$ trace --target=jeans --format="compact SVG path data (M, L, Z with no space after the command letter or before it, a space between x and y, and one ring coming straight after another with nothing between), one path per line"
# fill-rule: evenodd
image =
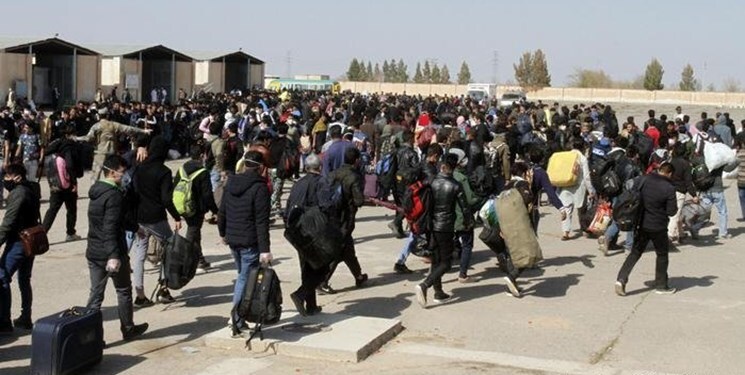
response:
M37 174L39 166L39 160L25 160L23 163L27 171L27 173L26 177L28 181L37 181Z
M257 248L248 248L233 246L230 247L238 273L235 283L233 297L233 309L231 315L232 315L233 323L236 327L240 327L244 325L244 320L237 315L237 308L243 298L250 269L259 267L259 258L260 254Z
M285 179L282 179L277 176L277 169L275 168L270 170L270 174L272 181L272 188L273 188L271 196L271 208L278 212L281 210L281 200Z
M741 213L741 217L744 221L745 219L745 187L740 187L738 188Z
M461 246L460 265L460 270L459 277L466 277L470 266L471 258L474 242L474 230L472 229L467 231L460 231L456 232L456 240L460 241Z
M700 194L700 196L702 205L707 208L710 208L715 205L718 213L718 219L719 231L718 236L722 237L728 234L728 212L724 192L720 191L707 191Z
M454 240L453 240L455 233L451 232L432 232L433 242L433 257L429 274L423 283L428 288L433 287L436 293L443 293L441 278L451 267L451 261L454 249Z
M46 231L49 232L63 203L66 210L66 235L76 235L77 204L78 196L77 192L68 189L50 193L49 207L43 219L43 225Z
M210 170L210 179L213 193L214 193L221 178L220 172L213 168L213 169Z
M100 309L104 299L107 280L110 276L113 281L117 296L118 313L120 322L120 328L122 332L126 332L134 326L133 317L133 309L132 286L130 274L130 267L128 259L122 259L122 263L118 272L110 274L106 271L106 265L107 261L89 259L88 264L90 275L91 288L87 308Z
M146 259L150 236L155 236L159 241L164 242L168 240L173 235L173 231L169 225L168 221L162 221L154 224L139 224L142 234L138 233L133 245L134 253L132 257L132 267L134 275L134 279L133 283L135 287L136 291L144 291L144 264Z
M605 232L605 236L609 244L615 244L620 233L620 231L615 221L612 220ZM634 233L635 232L631 231L626 232L626 238L624 246L624 250L630 251L633 245L634 237ZM618 197L612 198L612 207L616 207Z
M666 289L668 286L668 277L667 272L669 260L668 261L669 243L667 230L652 232L643 229L639 229L637 236L637 240L622 266L616 279L625 285L628 281L628 278L633 268L640 258L649 241L653 242L656 254L655 285L656 289Z
M10 287L13 275L18 271L18 281L21 297L21 317L31 319L32 294L31 279L34 257L25 257L23 247L21 241L16 241L7 243L0 261L0 325L11 325L11 292Z
M414 238L414 234L410 233L406 239L403 247L400 252L398 260L397 259L396 264L403 265L405 264L407 259L411 252L412 248L415 243Z

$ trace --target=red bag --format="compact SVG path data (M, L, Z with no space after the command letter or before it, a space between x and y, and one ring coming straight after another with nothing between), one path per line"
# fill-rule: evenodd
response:
M603 234L612 220L612 211L610 203L606 202L598 204L595 215L591 223L588 228L588 231L599 235Z
M428 226L429 206L431 202L431 188L428 184L418 181L408 187L404 195L402 203L402 207L404 215L410 226L412 233L419 234L429 229Z

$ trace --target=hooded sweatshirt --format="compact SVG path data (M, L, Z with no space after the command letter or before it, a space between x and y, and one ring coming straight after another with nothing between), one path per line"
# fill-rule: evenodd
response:
M153 224L167 220L167 211L177 221L182 220L172 201L173 179L171 170L164 165L167 154L167 146L162 137L154 137L151 142L148 149L148 157L143 164L138 167L133 178L135 189L139 197L138 212L138 224Z
M89 192L90 201L88 213L89 228L86 255L86 259L105 261L111 259L126 260L128 249L126 245L123 221L124 209L124 198L120 189L110 182L99 180L91 188Z
M254 170L249 170L244 173L230 175L226 184L225 189L218 216L218 229L219 233L231 247L257 249L262 253L270 252L269 224L270 208L270 193L265 179L257 174Z

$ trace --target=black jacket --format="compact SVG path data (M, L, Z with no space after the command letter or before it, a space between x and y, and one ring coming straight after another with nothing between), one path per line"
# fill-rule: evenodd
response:
M462 186L451 176L440 173L436 177L431 184L433 205L432 203L432 230L435 232L445 232L449 233L454 232L456 219L456 204L460 205L463 214L465 227L470 227L470 221L471 215L470 208L466 202Z
M317 174L309 173L293 184L286 205L288 213L294 207L311 207L318 206L321 199L319 192L322 176Z
M673 157L670 162L675 169L671 179L676 191L683 194L687 193L692 196L696 196L696 189L692 180L692 168L690 163L682 157Z
M33 227L39 224L40 195L40 187L38 183L28 181L24 181L13 189L8 195L6 202L5 214L0 225L0 244L15 242L19 240L19 232L25 229Z
M220 236L224 238L230 246L238 247L257 248L262 253L270 252L269 224L270 208L270 193L265 179L251 169L245 173L230 175L224 189L224 193L218 215L218 229Z
M124 260L128 258L123 221L124 217L124 196L120 189L110 183L100 180L93 184L89 192L90 201L88 211L89 230L87 240L86 258L90 260L98 260L105 261L111 259Z
M365 200L362 189L362 178L358 170L348 164L344 164L342 167L332 172L329 177L333 184L340 184L342 188L342 203L339 209L339 215L342 234L345 236L351 235L355 228L355 219L358 208L362 206Z
M405 144L398 149L396 153L396 170L397 184L407 187L411 184L417 181L420 177L421 172L418 154L411 145Z
M642 220L642 229L653 232L666 230L668 226L669 218L677 213L677 205L675 189L673 185L669 179L658 174L654 173L645 177L643 181L643 185L641 189L642 205L644 209Z
M71 180L71 186L77 185L77 178L83 177L84 171L84 164L81 147L75 141L65 138L60 138L50 143L45 151L46 155L56 154L61 157L64 158L67 172Z
M215 202L209 172L205 170L196 177L192 182L192 197L194 205L197 211L194 216L185 219L188 222L192 222L195 220L202 221L205 213L210 212L214 214L218 213L218 208ZM186 162L183 166L184 171L187 177L198 170L205 167L200 161L195 160L191 160ZM181 180L181 175L177 172L174 178L173 185L177 185Z
M166 212L170 213L173 218L177 221L182 220L172 201L173 183L172 171L164 165L167 152L165 142L159 137L155 137L151 142L148 151L149 157L142 165L138 166L133 178L135 189L139 197L138 210L138 223L143 224L152 224L168 220Z

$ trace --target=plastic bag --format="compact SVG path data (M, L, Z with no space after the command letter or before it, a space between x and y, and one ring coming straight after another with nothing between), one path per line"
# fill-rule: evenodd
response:
M735 163L737 161L736 152L728 146L722 143L718 143L706 142L704 146L704 155L705 163L710 172L721 167Z
M597 234L603 234L612 220L612 212L611 205L606 202L598 205L596 210L595 215L591 223L588 228L588 231Z
M479 212L479 216L483 222L489 226L495 226L498 222L495 203L494 199L489 199L481 208Z

